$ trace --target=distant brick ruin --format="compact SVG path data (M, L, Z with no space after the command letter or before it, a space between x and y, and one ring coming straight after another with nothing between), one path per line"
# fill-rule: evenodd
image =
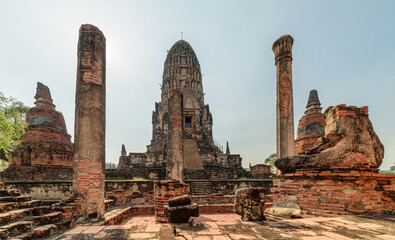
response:
M250 166L250 175L252 179L267 179L272 178L273 174L271 171L271 166L269 165L261 164L257 164L253 166Z
M242 158L237 154L223 153L222 147L214 141L212 131L213 120L210 112L209 105L204 104L204 96L202 82L202 77L199 62L194 51L188 42L181 40L174 44L168 53L164 66L162 86L161 102L155 104L155 110L152 115L153 133L151 143L147 147L147 152L143 153L130 153L127 156L125 147L123 146L117 170L107 170L106 175L107 178L126 178L141 177L151 179L166 179L166 171L167 159L172 151L169 142L171 123L170 114L173 106L169 103L171 90L172 89L182 92L182 113L179 120L182 127L182 142L177 145L182 147L184 166L184 177L192 179L219 178L225 179L230 178L237 178L243 175L244 171L241 165Z
M310 95L305 114L299 122L298 135L295 144L290 142L286 135L278 133L277 149L295 147L297 155L293 154L282 156L275 162L275 166L282 172L274 181L272 189L274 204L280 206L291 196L296 198L302 210L306 213L356 214L365 213L380 213L384 210L395 211L395 175L378 174L378 168L381 164L384 157L384 148L374 130L368 114L368 107L358 107L342 105L330 107L322 114L317 92L313 90ZM280 93L277 97L280 104L282 95ZM277 118L277 124L281 124L281 118ZM278 52L275 52L277 66ZM287 100L292 103L292 98ZM288 124L293 125L293 121Z
M35 107L28 109L26 116L27 126L25 134L20 138L21 144L16 147L9 162L9 167L3 173L3 181L18 181L41 180L59 180L72 178L73 154L73 145L71 141L71 137L67 132L63 114L55 110L55 106L51 97L50 91L48 87L38 81L35 99Z

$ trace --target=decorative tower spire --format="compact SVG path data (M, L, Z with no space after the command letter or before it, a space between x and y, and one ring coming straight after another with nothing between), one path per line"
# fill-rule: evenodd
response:
M227 140L226 149L226 154L230 154L229 144Z
M308 102L306 106L306 108L314 107L317 106L321 106L320 100L319 99L317 90L314 89L310 91Z
M121 156L126 156L126 149L124 144L122 144L122 147Z

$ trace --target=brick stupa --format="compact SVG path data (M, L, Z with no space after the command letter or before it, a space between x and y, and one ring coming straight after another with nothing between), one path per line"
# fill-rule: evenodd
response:
M325 136L325 129L326 123L322 113L322 109L317 90L311 90L309 96L308 102L306 108L305 115L300 119L297 131L297 138L295 141L295 153L300 154L304 153L309 148L313 147L319 138Z
M25 134L20 139L21 143L15 148L9 163L9 167L3 174L5 181L25 180L55 180L72 179L73 153L73 145L71 141L71 137L67 132L63 115L56 110L48 87L38 81L35 99L35 107L28 109L26 116L27 126Z

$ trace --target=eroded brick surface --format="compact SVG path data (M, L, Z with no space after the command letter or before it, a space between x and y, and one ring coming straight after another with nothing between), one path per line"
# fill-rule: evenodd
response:
M275 56L275 62L277 74L277 111L277 156L282 157L290 156L294 154L294 120L292 80L292 52L293 38L286 34L275 41L272 48Z
M105 99L106 93L105 88L106 84L105 79L105 38L102 32L96 27L92 25L81 25L78 46L78 63L77 76L76 99L75 128L74 138L75 142L73 188L79 195L82 212L85 217L94 217L103 216L105 207L104 199L105 140Z
M9 181L22 180L51 180L72 179L73 149L73 145L71 141L71 137L67 132L65 122L62 114L56 110L48 87L39 82L37 85L37 89L35 97L35 107L28 109L26 116L27 124L26 133L20 138L21 144L17 146L13 153L9 163L9 168L3 172L3 180Z

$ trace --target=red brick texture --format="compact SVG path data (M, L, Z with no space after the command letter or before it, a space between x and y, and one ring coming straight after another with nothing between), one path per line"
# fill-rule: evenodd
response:
M181 91L174 89L170 89L169 92L168 110L169 114L168 139L168 153L166 165L167 179L172 179L182 181L184 178L184 171L183 148L183 94Z
M168 204L168 199L184 195L190 195L190 185L182 182L171 180L164 180L162 181L156 181L154 184L154 199L155 211L156 221L159 222L167 222L167 220L164 213L164 206Z
M10 167L3 174L3 180L7 181L24 180L49 180L72 179L73 149L73 145L71 141L71 137L67 132L65 122L62 113L55 110L55 106L52 102L50 94L49 88L41 83L37 83L37 89L35 107L28 109L26 116L27 126L25 134L20 138L21 144L15 148L9 163Z
M313 213L350 214L375 213L380 213L384 210L395 211L395 175L390 175L378 174L371 171L355 171L347 172L325 171L298 171L297 173L283 174L274 180L272 191L274 204L287 200L287 196L292 195L296 196L302 209L306 213Z
M295 141L295 154L301 154L305 152L309 148L313 147L317 140L319 138L324 136L324 134L309 134L311 135L306 135L298 137ZM304 116L300 119L298 127L298 129L302 127L315 122L319 122L325 129L326 123L322 113L320 113L322 112L309 114L307 110Z
M99 217L103 215L105 210L104 199L105 192L104 187L105 151L105 98L106 94L105 69L105 38L102 32L96 27L92 25L82 25L80 29L78 48L78 61L76 93L75 132L75 143L73 189L80 194L81 198L82 210L84 217Z

